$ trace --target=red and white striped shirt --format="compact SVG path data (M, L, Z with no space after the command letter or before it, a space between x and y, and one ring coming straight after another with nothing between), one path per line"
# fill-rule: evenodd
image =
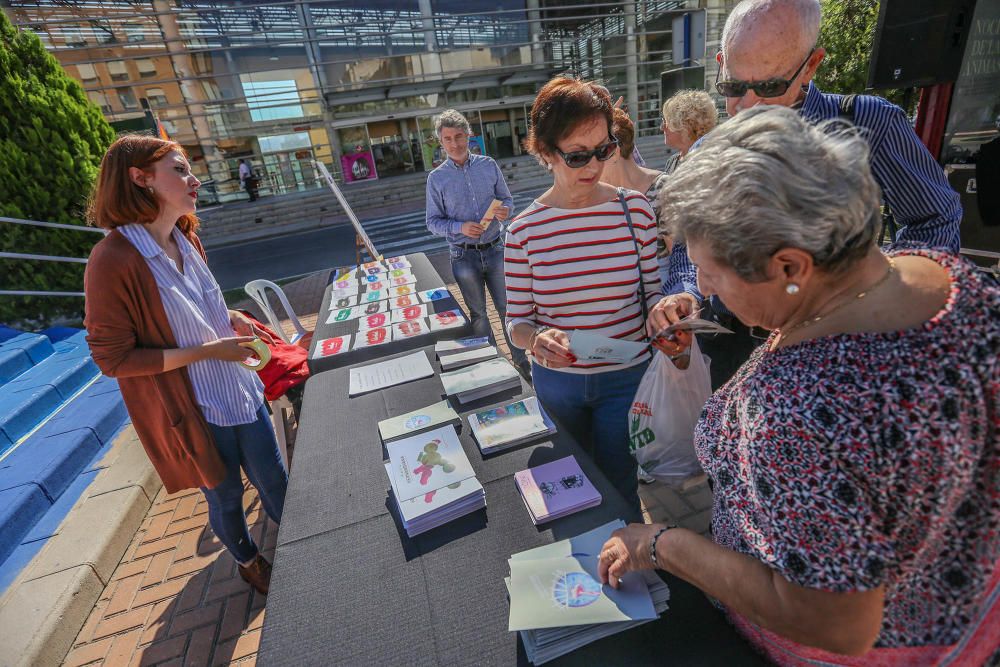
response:
M645 330L639 298L640 266L649 308L662 297L656 259L657 226L652 208L644 195L634 191L625 192L641 254L641 262L637 262L636 251L620 201L616 198L584 209L559 209L534 202L511 222L505 242L505 266L508 332L519 323L550 326L569 333L575 330L584 330L604 336L633 341L645 340ZM589 373L617 370L645 361L650 355L646 352L627 364L579 362L564 370L568 372Z

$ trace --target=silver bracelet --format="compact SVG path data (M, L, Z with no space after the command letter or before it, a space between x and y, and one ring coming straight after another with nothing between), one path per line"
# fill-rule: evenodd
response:
M649 546L650 556L652 561L655 566L659 567L660 565L657 560L656 549L656 543L659 537L665 532L678 527L676 524L668 524L662 528L651 538Z

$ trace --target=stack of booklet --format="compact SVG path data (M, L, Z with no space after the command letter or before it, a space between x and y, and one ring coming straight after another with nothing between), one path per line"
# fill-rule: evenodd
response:
M395 501L407 535L413 537L460 517L485 507L485 490L478 481L452 425L443 427L385 444L390 459L385 464Z
M449 372L444 372L440 376L446 392L450 396L455 396L460 403L465 403L508 389L521 387L521 380L518 372L505 358L494 358L487 361L478 363L472 366Z
M568 456L561 459L516 473L515 482L535 525L559 518L578 511L599 505L603 498L583 472L574 456Z
M444 424L460 424L460 416L450 406L448 401L441 401L432 405L398 416L379 421L378 428L383 442L387 442L404 436L408 436L432 428L439 427Z
M529 397L504 406L481 411L470 414L468 418L471 429L482 453L487 454L510 448L541 437L551 435L556 432L555 426L541 408L536 397Z
M497 348L491 345L475 349L462 351L449 354L437 354L443 371L448 371L467 366L497 357L498 353Z
M439 359L443 359L446 356L458 353L485 348L490 346L489 337L471 337L461 339L440 341L435 344L435 351Z
M670 593L665 583L653 571L633 572L623 577L617 590L599 583L597 565L600 550L613 531L624 526L624 522L616 520L576 537L513 555L509 560L511 576L505 580L510 600L509 631L519 631L529 661L536 665L550 661L585 645L655 619L667 609Z

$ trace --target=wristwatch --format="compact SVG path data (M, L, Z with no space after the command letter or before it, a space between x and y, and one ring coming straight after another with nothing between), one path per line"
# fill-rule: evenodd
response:
M651 559L655 566L659 567L660 565L657 560L656 545L658 539L665 531L679 527L675 524L668 524L659 530L650 540L649 549Z

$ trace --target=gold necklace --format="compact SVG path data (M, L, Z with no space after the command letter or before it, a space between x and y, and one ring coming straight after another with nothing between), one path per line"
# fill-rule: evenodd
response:
M865 298L868 294L876 289L886 282L896 270L896 265L894 259L890 257L888 259L888 268L886 272L878 281L862 291L856 294L854 298L841 303L825 314L812 317L802 321L785 330L777 329L778 334L784 339L793 332L819 322L825 318L847 306L849 304Z

